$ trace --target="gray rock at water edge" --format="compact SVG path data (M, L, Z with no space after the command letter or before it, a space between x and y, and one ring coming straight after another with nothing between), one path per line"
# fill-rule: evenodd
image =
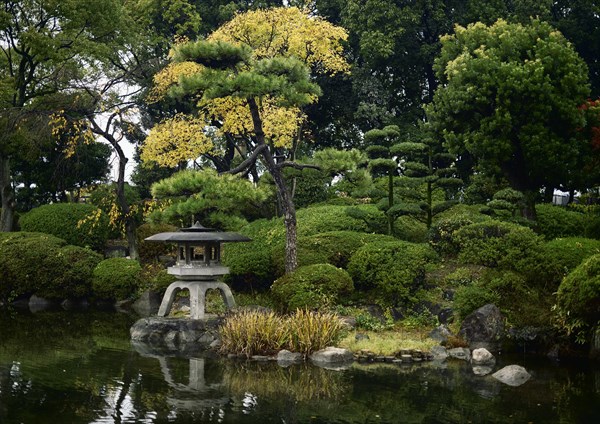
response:
M484 376L489 374L493 371L493 367L492 366L482 365L476 365L472 367L472 370L474 374L480 376Z
M492 374L492 377L501 382L508 385L515 387L519 386L527 382L531 377L524 367L517 365L509 365Z
M430 351L430 353L433 357L433 360L442 361L448 358L448 352L446 348L442 346L433 346Z
M55 303L47 299L34 295L29 298L28 304L29 308L32 313L40 312L51 308L55 306Z
M471 356L470 354L470 350L467 348L454 348L447 351L450 358L459 359L461 360L470 361Z
M304 358L302 354L298 352L293 352L284 349L278 352L277 357L277 362L280 364L286 364L284 365L295 363L303 362Z
M493 366L496 362L494 355L490 353L487 349L483 348L479 348L472 351L471 361L473 365Z
M351 362L353 361L353 356L352 352L346 349L333 347L325 347L327 348L317 351L310 355L310 360L317 364L341 364Z
M495 352L500 346L501 339L504 335L504 325L505 319L498 308L492 304L488 304L473 312L465 318L462 324L458 335L469 343L469 347L473 349L482 347Z
M447 342L448 338L448 337L452 336L452 334L448 328L447 326L442 324L443 325L440 325L434 329L429 333L428 337L441 343Z

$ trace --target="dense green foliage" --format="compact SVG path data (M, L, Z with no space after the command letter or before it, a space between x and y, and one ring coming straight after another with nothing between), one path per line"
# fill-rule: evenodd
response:
M528 206L527 216L534 216L533 205L535 192L544 187L568 186L583 147L576 132L584 124L582 113L578 108L589 94L588 76L586 66L562 34L543 21L533 20L528 25L512 24L500 20L489 27L481 23L456 28L455 34L442 38L442 50L435 62L435 70L441 84L435 94L433 103L427 108L427 116L433 128L443 139L452 152L473 157L479 168L490 175L504 175L514 189L524 192Z
M564 279L559 288L557 295L558 307L561 323L568 332L583 335L588 330L597 325L600 318L600 255L594 255L581 264Z
M401 241L394 241L390 242L373 242L362 247L352 256L348 265L348 271L352 277L357 290L366 291L372 291L380 302L387 305L394 305L409 302L412 296L424 283L426 270L429 264L436 261L437 256L431 247L425 244L418 244Z
M136 233L139 258L141 262L151 262L158 261L160 255L174 254L174 246L163 242L153 242L145 241L146 238L159 233L166 232L173 232L177 230L177 227L169 224L151 223L147 223L138 227Z
M544 261L548 269L547 273L549 282L553 283L554 288L561 282L562 278L570 273L587 258L593 255L600 254L600 240L596 240L577 237L570 237L566 238L558 238L544 244Z
M38 207L23 215L19 220L22 231L47 233L66 240L70 244L99 250L104 247L109 234L108 217L99 209L92 205L73 203L57 203Z
M359 219L350 216L345 213L346 207L342 206L326 205L318 205L298 210L297 214L298 226L298 235L302 236L306 236L333 231L351 231L366 232L368 228L365 222Z
M222 257L223 263L230 268L230 273L225 278L235 289L244 291L268 288L275 278L272 256L272 250L274 246L283 243L285 230L282 221L278 219L268 220L262 219L254 221L243 228L238 232L251 238L252 242L236 243L228 243L223 246Z
M300 237L298 240L298 260L299 266L328 263L339 268L346 268L351 257L359 248L368 243L380 241L394 241L393 237L377 234L363 233L351 231L333 231L313 235ZM277 276L283 275L284 271L284 245L281 243L274 247L272 252L274 271Z
M283 310L290 311L297 309L319 309L338 304L343 298L351 293L353 289L352 279L346 271L329 264L315 264L298 267L294 272L285 275L276 280L271 287L274 298Z
M91 250L77 246L67 245L65 241L51 235L40 233L16 232L18 233L0 233L0 299L11 300L35 294L48 299L55 300L86 297L91 293L91 283L92 271L101 260L101 256Z
M112 258L101 261L93 271L92 287L94 296L98 299L105 300L123 300L131 298L135 294L140 282L141 266L137 261L121 258Z
M513 223L492 220L464 226L453 233L453 241L459 248L459 260L463 263L482 265L489 267L516 271L532 278L537 278L542 267L543 245L541 238L530 229Z
M581 213L568 210L562 207L556 206L549 204L540 204L536 206L537 219L536 221L538 230L548 241L558 237L574 237L585 236L585 225L586 217Z

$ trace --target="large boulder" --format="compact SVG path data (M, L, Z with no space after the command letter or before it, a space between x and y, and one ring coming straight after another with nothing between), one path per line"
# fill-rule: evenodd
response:
M145 349L157 354L170 353L178 353L189 354L201 352L211 349L219 338L218 328L221 323L222 318L210 318L199 320L184 318L152 317L139 319L130 329L131 340L134 344L145 345Z
M471 349L484 348L490 351L497 351L500 347L500 343L501 339L504 335L504 326L505 318L497 307L492 304L488 304L473 312L464 319L459 332L459 336L468 342Z
M521 385L527 382L531 377L524 367L517 365L510 365L501 369L492 375L492 377L501 382L508 385L516 387Z

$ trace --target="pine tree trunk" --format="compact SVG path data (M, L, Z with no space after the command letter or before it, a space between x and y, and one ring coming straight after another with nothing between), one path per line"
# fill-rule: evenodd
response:
M15 203L14 194L11 182L10 163L9 158L4 157L0 157L0 188L1 204L0 227L0 232L8 232L12 231L14 218L14 211Z
M265 148L262 153L265 163L267 169L273 178L276 187L277 197L283 214L286 231L285 264L285 269L286 273L290 273L297 268L297 226L295 206L291 194L287 188L281 168L277 164L270 150L271 149ZM254 132L257 147L265 144L264 132L258 106L254 98L247 99L253 122Z

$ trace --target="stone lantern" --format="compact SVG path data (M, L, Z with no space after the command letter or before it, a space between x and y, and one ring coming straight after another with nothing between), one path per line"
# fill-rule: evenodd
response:
M169 285L164 295L157 316L168 316L177 292L183 289L189 290L190 296L190 316L194 319L205 319L205 297L208 289L218 289L228 310L235 307L235 302L230 288L224 283L216 280L220 277L229 273L229 269L221 264L221 244L225 242L239 242L252 241L248 237L232 232L223 232L204 227L197 222L189 228L183 228L177 232L168 232L156 234L144 240L177 244L177 261L175 265L168 268L167 273L176 276L178 280Z

